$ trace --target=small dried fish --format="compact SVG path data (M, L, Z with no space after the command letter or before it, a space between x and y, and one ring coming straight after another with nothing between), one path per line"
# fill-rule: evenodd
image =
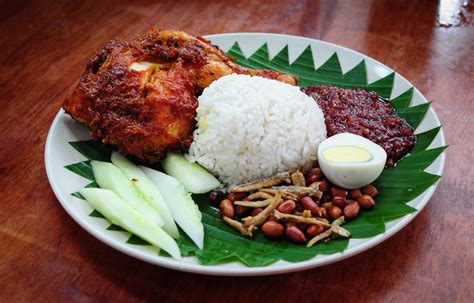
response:
M333 231L333 233L342 237L346 237L347 238L351 236L350 232L341 226L335 226L331 228Z
M326 227L330 227L332 225L325 219L321 218L308 217L297 215L288 214L282 213L277 210L274 211L274 216L278 219L286 219L290 221L297 222L313 224L318 224L322 225Z
M305 185L305 178L303 174L302 174L299 170L291 174L291 178L292 184L296 186L300 186L304 187Z
M299 197L308 196L313 196L318 198L322 198L322 193L319 189L311 187L297 186L279 186L277 187L272 187L269 189L280 191L284 193L290 193Z
M243 224L237 221L224 216L223 219L225 222L237 230L243 235L245 236L252 237L253 235L253 231L257 229L255 226L245 227L244 228Z
M246 200L251 201L255 200L259 200L264 199L264 200L272 198L275 195L271 195L267 193L263 192L256 192L252 194L250 194L247 198L246 196Z
M332 222L332 226L340 226L345 222L345 218L346 217L342 216L338 218Z
M282 196L282 198L288 200L299 201L300 199L297 195L287 192L281 192ZM273 196L277 194L279 191L275 189L263 188L264 189L259 189L259 191L265 193L273 195Z
M351 235L349 231L340 226L344 221L344 216L342 216L332 222L331 227L322 233L318 235L313 238L307 243L307 247L311 247L312 246L316 243L322 240L324 240L331 236L339 236L348 238Z
M261 212L256 216L252 217L252 216L247 217L242 219L244 227L252 226L258 226L264 223L273 212L280 203L282 199L281 198L281 193L277 193L275 197L267 207Z
M234 203L235 205L239 205L247 207L257 208L261 207L265 207L271 203L274 199L275 198L272 198L264 200L260 201L235 201Z
M314 237L308 242L306 246L309 247L311 247L318 242L324 239L330 237L332 233L332 229L330 228L325 231Z
M285 179L289 179L290 177L290 172L281 172L283 173L278 173L272 177L253 181L244 184L233 186L230 189L231 192L248 192L271 186L277 185L284 181Z

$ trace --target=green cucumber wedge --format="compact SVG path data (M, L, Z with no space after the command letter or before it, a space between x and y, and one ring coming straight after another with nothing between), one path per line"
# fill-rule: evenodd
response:
M164 222L163 229L171 236L176 239L179 238L179 232L171 213L162 195L156 186L145 174L141 169L118 152L113 152L111 158L112 163L120 169L125 174L128 179L132 181L133 185L142 195L142 196L148 203L152 207L159 213Z
M164 222L159 213L153 208L145 200L140 197L139 193L135 188L132 183L121 170L111 163L92 160L91 164L95 179L99 186L104 189L108 189L114 191L121 198L125 201L145 219L159 226L163 226Z
M180 250L175 240L159 227L145 219L126 202L122 199L114 192L110 190L98 188L83 188L80 192L83 197L89 202L91 206L99 212L110 221L115 224L136 235L170 254L173 258L177 259L181 258Z
M198 207L194 202L190 194L183 186L180 181L173 177L147 167L140 167L145 173L155 184L163 195L164 198L176 222L201 250L204 244L204 228L202 222L202 215Z
M203 167L196 163L190 163L183 155L175 153L168 153L164 160L161 163L166 173L171 176L179 180L188 191L195 194L206 193L221 186L219 181Z

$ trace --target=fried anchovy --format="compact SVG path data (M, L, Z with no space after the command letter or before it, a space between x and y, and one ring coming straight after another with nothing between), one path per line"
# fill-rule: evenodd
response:
M244 223L244 227L253 226L258 226L264 223L273 212L279 204L281 201L281 193L277 193L275 197L267 207L261 212L256 216L253 217L251 216L241 219Z
M281 192L282 196L282 198L288 200L299 201L300 199L300 197L299 196L289 192ZM279 191L275 189L263 188L264 189L259 189L260 192L267 193L273 195L273 196L277 194Z
M278 173L272 177L253 181L244 184L233 186L230 189L231 192L248 192L271 186L277 185L284 181L285 180L290 178L290 172L281 172L283 173Z
M306 223L313 224L318 224L322 225L326 227L330 227L332 225L325 219L321 219L312 217L308 217L295 215L282 213L277 210L274 211L274 216L278 219L288 219L289 221Z
M275 195L271 195L267 193L263 192L256 192L254 193L249 195L246 199L246 200L250 201L264 199L264 200L272 198Z
M312 246L318 242L327 238L331 236L339 236L348 238L351 235L349 231L340 226L344 221L344 216L342 216L332 222L331 227L322 233L318 235L313 238L307 243L307 247L311 247Z
M245 227L244 228L243 224L237 221L224 216L223 219L227 224L239 231L242 235L246 236L251 237L253 236L253 232L256 228L255 226Z
M242 206L255 208L264 207L268 206L274 199L275 198L271 198L269 199L268 199L260 201L235 201L234 204L236 205L240 205Z
M276 187L272 187L269 189L280 191L284 193L290 193L296 195L301 198L301 197L306 196L313 196L319 198L321 198L322 194L322 192L317 189L312 187L296 186L280 186Z
M305 178L303 174L299 171L297 171L291 174L291 180L293 185L298 186L305 186Z

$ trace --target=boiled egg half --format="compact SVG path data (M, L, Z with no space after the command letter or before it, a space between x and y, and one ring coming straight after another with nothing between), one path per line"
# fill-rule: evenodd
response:
M319 146L318 151L318 162L323 173L329 181L338 186L349 189L360 188L371 183L376 180L383 170L387 158L387 154L383 148L369 140L361 136L349 133L341 133L330 137L322 142Z

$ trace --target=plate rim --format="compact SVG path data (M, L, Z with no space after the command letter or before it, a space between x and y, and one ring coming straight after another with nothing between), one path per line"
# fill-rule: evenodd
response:
M73 210L68 204L66 197L64 197L57 184L53 182L52 166L48 163L53 160L48 157L52 148L53 132L62 117L67 114L60 108L53 121L48 132L45 147L44 158L46 171L49 183L56 197L62 206L73 220L90 234L100 241L117 250L130 256L149 263L180 271L202 274L225 276L248 276L271 275L311 269L343 260L370 249L388 239L405 227L421 212L430 200L438 185L439 180L422 193L426 196L420 203L419 208L414 212L406 215L397 220L395 224L383 233L367 238L368 241L353 248L348 248L344 251L327 255L319 255L317 261L313 258L305 261L283 264L272 268L273 264L267 266L234 268L217 265L207 265L187 263L170 258L157 255L153 257L136 249L127 243L120 243L116 240L104 234L93 226ZM316 39L299 36L273 33L251 32L239 32L235 33L228 33L205 35L206 40L218 37L230 37L235 38L247 36L262 36L263 41L265 36L272 36L284 39L300 39L309 42L315 41L337 49L341 48L359 55L365 59L369 58L396 75L409 84L420 94L424 103L428 102L425 96L409 81L399 73L379 61L352 49L332 43ZM442 176L444 171L446 156L444 151L438 158L440 162L440 169L435 173ZM447 145L442 127L438 134L441 145ZM430 107L432 114L437 125L442 125L434 109Z

